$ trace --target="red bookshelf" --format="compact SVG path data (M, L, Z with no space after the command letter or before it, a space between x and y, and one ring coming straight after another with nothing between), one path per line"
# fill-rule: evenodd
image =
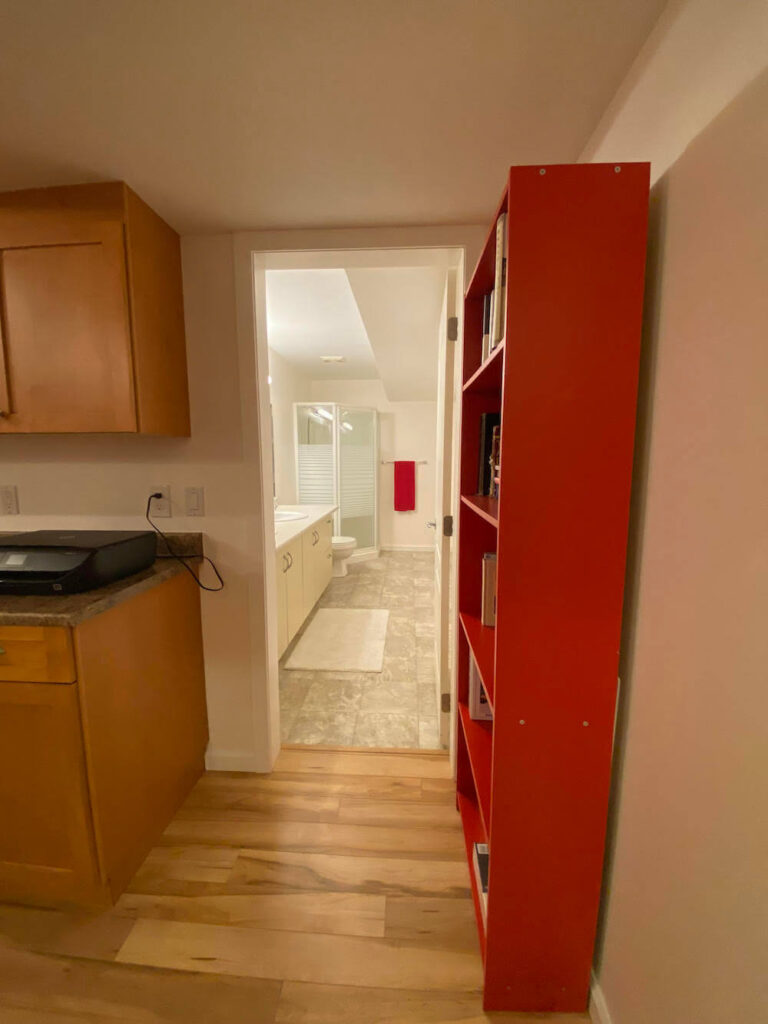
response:
M486 496L462 495L461 499L464 504L471 508L479 515L495 527L498 527L498 499Z
M513 167L465 298L459 531L457 802L463 825L484 961L485 1010L571 1012L586 1010L599 902L610 779L640 343L649 177L649 164ZM483 297L494 285L497 216L507 213L505 339L482 361ZM501 488L498 500L476 494L482 413L501 413ZM496 628L481 625L482 558L485 552L497 553ZM471 719L468 704L469 652L475 659L494 717L490 723ZM490 852L487 915L483 918L472 862L475 842L487 842Z

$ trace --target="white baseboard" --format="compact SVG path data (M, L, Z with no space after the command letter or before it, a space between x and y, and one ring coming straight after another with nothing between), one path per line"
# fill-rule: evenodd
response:
M591 976L589 1014L593 1024L613 1024L602 989L593 971Z

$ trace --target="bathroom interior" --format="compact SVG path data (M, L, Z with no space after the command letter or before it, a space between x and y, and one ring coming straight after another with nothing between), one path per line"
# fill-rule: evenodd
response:
M281 733L284 745L434 750L441 749L437 645L440 620L435 581L435 487L438 423L437 386L438 339L445 294L445 267L268 269L265 276L273 455Z

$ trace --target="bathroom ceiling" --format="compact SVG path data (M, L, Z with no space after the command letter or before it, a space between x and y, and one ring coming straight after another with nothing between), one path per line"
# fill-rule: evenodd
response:
M265 228L487 223L492 214L509 164L576 161L664 7L662 0L271 0L0 0L0 189L123 178L180 232Z
M312 380L360 380L381 379L389 401L434 401L436 396L440 321L447 268L443 266L361 267L342 269L266 270L266 293L268 344L297 370ZM322 356L343 356L343 362L323 363Z
M363 380L379 378L371 346L345 270L341 269L266 270L266 297L268 344L299 371L314 380L341 379ZM338 363L323 363L323 355L341 355L345 361Z

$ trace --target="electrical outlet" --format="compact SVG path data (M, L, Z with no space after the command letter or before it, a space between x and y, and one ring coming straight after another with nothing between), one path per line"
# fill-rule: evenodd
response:
M187 487L185 490L185 511L187 516L194 517L199 517L204 516L204 487Z
M0 487L0 514L5 515L14 515L19 514L18 493L16 485L4 485Z
M166 518L171 517L171 494L170 485L155 485L150 488L150 494L157 493L161 494L162 498L153 498L150 505L150 516L157 518L161 517Z

